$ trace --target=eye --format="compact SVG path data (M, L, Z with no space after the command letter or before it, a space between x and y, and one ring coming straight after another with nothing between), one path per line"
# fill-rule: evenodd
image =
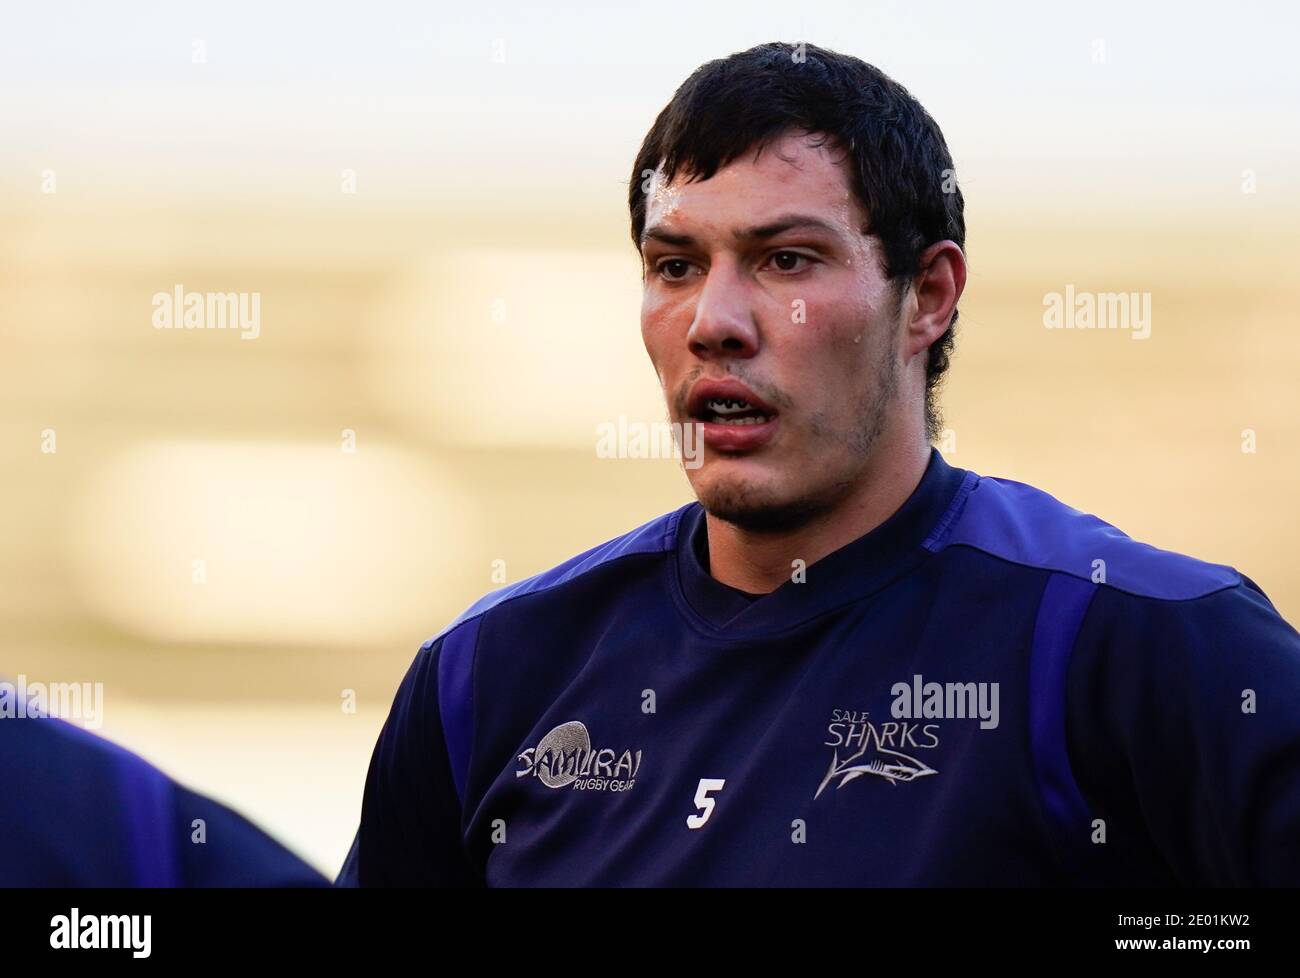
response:
M812 263L813 259L801 253L787 250L773 252L769 260L777 270L784 272L793 272L801 270L804 266L799 265L800 261Z
M656 264L655 271L663 278L668 281L681 281L686 277L691 267L690 263L683 259L675 258L663 259Z

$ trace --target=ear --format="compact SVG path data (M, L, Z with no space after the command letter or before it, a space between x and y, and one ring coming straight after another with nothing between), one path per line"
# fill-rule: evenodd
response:
M920 270L914 278L915 309L906 330L905 349L908 359L926 351L949 327L966 282L967 268L965 257L960 247L950 239L931 244L921 255L919 261Z

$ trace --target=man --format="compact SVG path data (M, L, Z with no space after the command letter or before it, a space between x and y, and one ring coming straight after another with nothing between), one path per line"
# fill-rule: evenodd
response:
M0 771L5 787L0 800L0 887L324 887L328 881L264 832L227 807L182 787L138 756L58 718L11 715L0 720Z
M686 471L698 500L535 577L487 595L423 647L402 683L370 764L359 832L339 882L364 885L832 885L1297 884L1300 876L1300 638L1252 582L1234 570L1151 548L1031 487L953 468L928 443L938 429L934 392L947 367L965 274L963 201L939 127L904 89L864 62L817 48L766 44L697 69L658 117L635 161L629 203L644 272L642 334L674 422L703 425L704 464Z

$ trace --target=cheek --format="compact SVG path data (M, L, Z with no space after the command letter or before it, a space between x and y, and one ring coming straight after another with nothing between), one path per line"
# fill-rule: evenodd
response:
M798 414L810 427L811 433L837 437L846 424L856 423L863 397L876 374L873 363L887 352L887 342L878 313L866 302L849 302L836 298L827 301L807 303L808 323L782 328L772 345L773 361L778 365L785 389L800 408Z
M837 363L858 378L863 379L875 376L881 358L889 356L897 325L889 307L876 302L872 296L866 296L854 302L845 304L838 310L838 322L829 341L836 351Z
M674 352L681 343L675 341L673 330L673 319L662 302L656 301L647 296L643 300L641 312L641 335L644 347L661 381L665 381L665 372L672 360Z
M850 302L838 297L821 300L810 298L806 304L806 323L785 326L778 331L779 358L789 361L797 373L810 379L814 385L827 384L845 376L860 374L863 364L869 362L881 345L880 323L871 306L864 302Z
M852 343L854 337L864 333L877 318L878 300L875 294L875 283L864 280L856 268L829 265L817 270L818 274L803 281L790 281L770 298L774 301L768 311L774 322L783 322L824 336L826 342L835 344Z
M641 335L648 352L653 356L655 347L660 343L660 335L662 331L662 316L659 304L647 293L643 295L640 313Z

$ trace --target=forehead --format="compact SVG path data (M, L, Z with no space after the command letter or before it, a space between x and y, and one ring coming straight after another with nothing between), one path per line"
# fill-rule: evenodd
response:
M645 227L682 232L712 227L724 232L734 226L762 223L763 218L793 210L818 216L849 234L860 232L866 221L866 213L851 186L850 159L841 146L822 137L791 133L775 138L760 150L748 151L704 181L691 181L689 173L677 173L671 183L663 180L662 170L657 170L647 202Z

